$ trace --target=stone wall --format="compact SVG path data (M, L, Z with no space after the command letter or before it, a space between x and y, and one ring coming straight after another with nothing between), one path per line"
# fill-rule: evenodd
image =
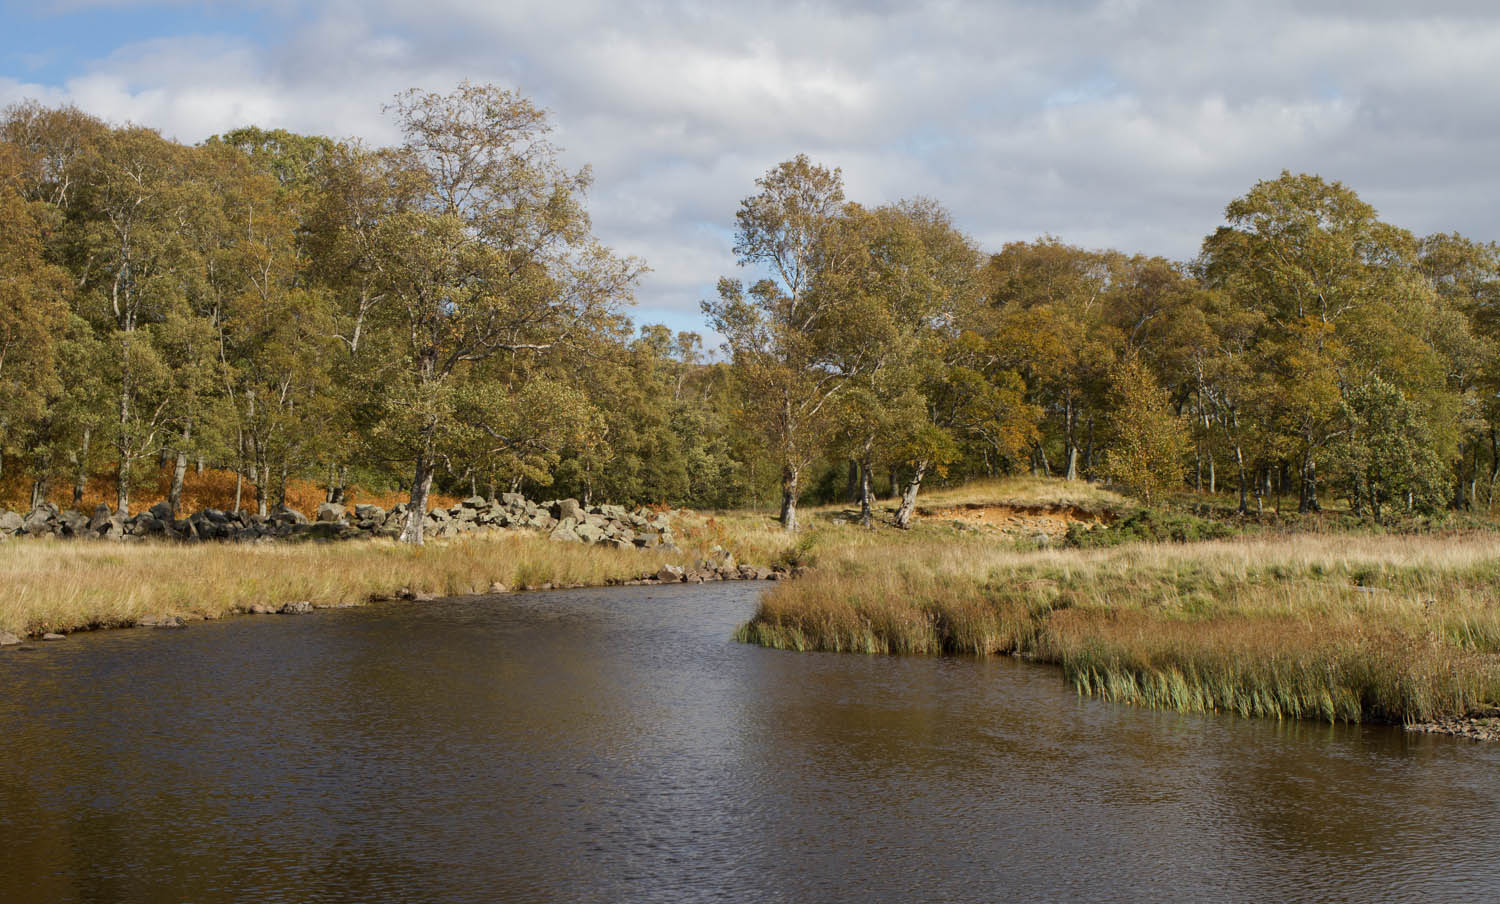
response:
M408 515L405 503L388 510L376 505L356 505L351 509L333 503L322 503L311 518L285 506L265 516L207 509L179 519L173 518L169 504L162 502L137 515L123 518L101 503L91 515L46 503L26 515L0 510L0 540L29 537L96 539L130 542L152 537L186 541L256 542L298 538L336 540L399 536ZM553 541L612 545L618 548L676 549L667 515L642 508L631 511L616 505L585 506L573 499L533 502L518 494L505 494L495 501L474 496L449 509L436 509L426 514L425 536L441 538L508 530L528 530L546 533Z

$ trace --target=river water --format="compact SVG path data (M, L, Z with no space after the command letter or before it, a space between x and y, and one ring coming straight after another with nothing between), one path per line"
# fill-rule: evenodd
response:
M0 901L601 901L1478 900L1500 897L1500 746L1372 728L1153 712L1077 698L1054 669L1012 661L781 653L732 643L731 631L752 612L758 585L726 584L518 594L196 624L183 631L108 631L0 655Z

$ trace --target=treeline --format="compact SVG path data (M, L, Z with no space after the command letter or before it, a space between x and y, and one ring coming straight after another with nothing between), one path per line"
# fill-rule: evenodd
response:
M177 508L187 470L205 463L240 474L233 505L265 513L284 501L289 480L315 479L338 501L351 484L409 489L415 510L423 510L434 480L453 491L494 493L547 484L578 498L729 505L746 499L753 476L723 419L729 391L723 368L701 366L701 339L652 326L637 332L623 313L643 265L614 254L594 239L583 202L591 174L561 167L545 114L524 99L494 87L465 84L449 95L405 93L390 108L405 141L388 149L248 127L187 147L144 127L113 127L74 108L11 107L0 121L0 468L27 476L32 505L51 497L80 499L91 474L112 473L118 510L129 511L133 489L164 466L173 469L169 501ZM421 518L412 518L407 538L420 543Z
M407 92L389 107L404 140L391 149L248 127L187 147L145 128L111 126L74 108L12 107L0 118L0 472L27 480L32 499L81 497L91 475L111 473L122 511L145 476L169 467L174 507L189 467L216 466L238 474L236 506L267 511L283 501L289 480L317 480L336 501L352 486L402 488L420 513L432 488L489 494L515 489L617 502L729 507L780 499L783 523L795 527L798 499L849 495L870 518L877 490L900 494L897 523L908 523L924 480L1020 471L1116 481L1149 499L1182 488L1232 492L1245 512L1292 493L1305 513L1332 495L1367 515L1491 504L1500 463L1495 345L1500 304L1500 250L1453 234L1420 239L1387 223L1342 184L1285 173L1234 201L1194 262L1077 248L1048 237L984 253L929 199L868 206L845 200L840 174L798 156L761 177L735 216L735 252L753 279L724 279L703 310L726 341L725 361L706 356L698 335L632 325L624 313L644 264L616 255L593 238L584 204L591 174L562 167L543 111L509 91L466 83L448 95ZM404 538L421 542L422 518L412 517Z
M1379 220L1374 209L1340 183L1286 172L1227 205L1226 223L1205 239L1200 256L1188 265L1148 256L1079 249L1049 237L982 254L932 201L907 202L871 209L844 201L839 174L799 157L768 172L738 211L736 252L768 275L750 286L727 280L704 310L729 340L736 377L782 468L784 522L793 525L803 474L830 449L848 459L868 519L871 477L887 467L902 490L896 522L906 525L924 476L953 469L963 474L1031 469L1036 474L1112 479L1150 501L1169 490L1234 491L1242 513L1295 493L1299 512L1317 511L1326 492L1344 498L1354 513L1381 519L1393 506L1404 512L1491 505L1500 464L1496 315L1500 310L1500 249L1455 235L1416 236Z

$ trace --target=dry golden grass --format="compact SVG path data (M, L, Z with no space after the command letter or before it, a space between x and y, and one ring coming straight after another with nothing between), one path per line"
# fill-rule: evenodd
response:
M1060 665L1081 692L1134 703L1188 710L1229 710L1247 715L1408 721L1480 712L1500 704L1500 539L1492 534L1442 537L1301 536L1179 545L1134 545L1102 550L1019 551L975 537L933 531L826 549L814 573L770 592L740 638L774 647L888 653L1020 653Z
M1133 505L1127 498L1100 485L1081 480L1069 481L1053 478L1019 476L977 481L956 487L932 488L918 495L919 507L939 507L956 504L995 505L1045 505L1074 506L1090 510L1116 509Z
M634 578L682 555L557 543L533 534L514 533L441 541L417 549L387 541L240 545L148 543L118 545L99 542L32 540L0 543L0 629L22 634L129 625L148 615L219 617L259 604L276 606L300 599L323 605L365 602L374 596L390 595L403 588L442 595L485 592L495 581L511 587L593 585Z

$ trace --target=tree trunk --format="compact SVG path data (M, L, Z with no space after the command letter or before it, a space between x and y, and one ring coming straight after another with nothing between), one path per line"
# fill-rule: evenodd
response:
M119 399L119 435L117 441L118 460L117 473L117 498L116 513L123 518L129 516L130 475L132 460L128 435L129 409L129 389L127 384L122 386Z
M36 476L33 482L31 493L30 510L34 511L46 501L50 490L49 468L44 461L39 463Z
M846 502L852 504L861 501L861 464L854 458L849 458L847 464Z
M1065 479L1072 482L1078 478L1078 468L1079 448L1070 441L1068 447L1066 472Z
M1235 443L1234 450L1237 469L1239 504L1238 509L1239 513L1244 514L1248 513L1247 498L1247 477L1241 447Z
M235 487L233 507L233 511L237 513L241 510L243 486L243 465L236 468L235 475Z
M177 452L169 492L168 501L174 518L178 517L180 513L181 500L188 463L186 447L190 441L192 425L190 421L184 425L182 436L182 443Z
M77 464L73 494L73 503L75 508L81 508L87 481L89 452L91 441L91 427L84 428Z
M782 480L782 503L779 518L782 527L788 531L796 531L798 527L796 517L796 509L800 477L799 470L789 465L784 465Z
M896 527L903 529L908 529L922 480L929 465L928 461L922 460L917 462L911 479L907 484L903 492L901 502L896 517Z
M1320 509L1317 497L1317 490L1315 465L1310 452L1304 454L1299 493L1299 514L1317 513Z
M424 545L424 530L428 499L433 479L433 468L424 452L417 459L406 522L400 537L400 542L420 546Z
M859 477L859 495L861 523L867 528L873 526L873 490L871 476L871 468L868 457L858 465Z

